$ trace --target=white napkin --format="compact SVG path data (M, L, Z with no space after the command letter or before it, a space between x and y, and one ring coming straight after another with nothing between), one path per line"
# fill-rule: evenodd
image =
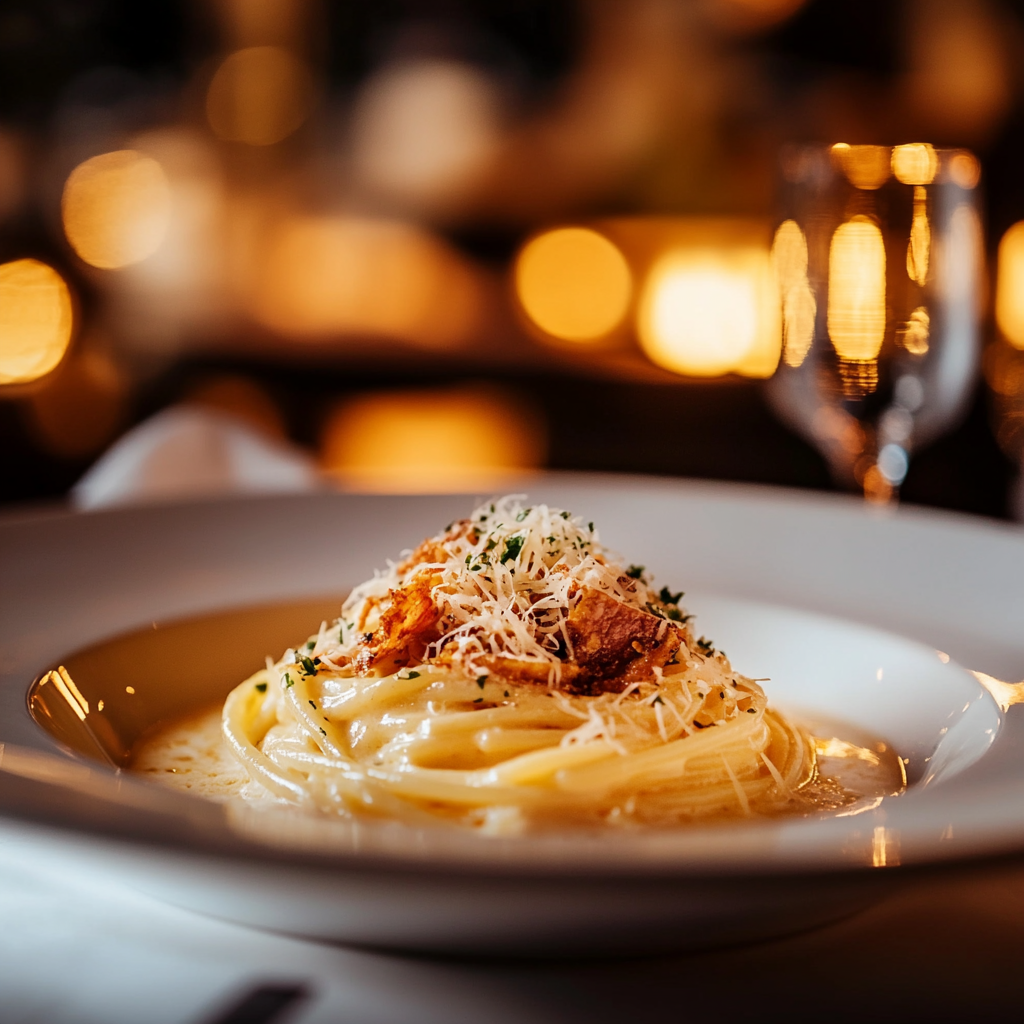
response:
M312 458L300 449L261 434L242 421L224 413L195 406L180 405L163 410L126 433L88 471L70 492L73 504L84 511L103 507L244 494L299 492L316 490L325 486Z

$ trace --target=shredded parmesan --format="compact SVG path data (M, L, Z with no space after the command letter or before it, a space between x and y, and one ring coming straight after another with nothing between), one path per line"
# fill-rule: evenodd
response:
M421 545L426 561L408 557L355 589L344 605L337 629L319 631L314 654L335 667L355 658L367 635L376 628L394 593L427 575L431 580L430 595L444 626L442 635L431 644L427 659L443 650L471 676L488 673L484 657L498 655L535 667L557 686L564 660L574 656L566 619L585 586L597 590L628 607L651 612L665 619L662 636L674 617L685 632L685 620L674 605L666 605L651 588L645 573L635 567L626 568L620 559L601 544L593 523L543 504L524 506L523 496L513 495L479 506L469 518Z

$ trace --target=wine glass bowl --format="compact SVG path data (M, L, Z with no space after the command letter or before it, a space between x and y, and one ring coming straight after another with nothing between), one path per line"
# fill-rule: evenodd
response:
M784 353L769 387L770 400L780 416L823 452L839 485L860 488L870 501L894 501L907 472L911 453L943 432L963 413L974 383L979 353L979 308L983 253L975 194L981 171L976 157L964 150L941 150L923 142L897 146L793 146L782 152L779 215L772 252L782 311Z

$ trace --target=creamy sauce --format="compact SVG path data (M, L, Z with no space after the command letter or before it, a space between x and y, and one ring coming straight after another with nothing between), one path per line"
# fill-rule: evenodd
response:
M175 789L216 800L240 799L242 789L250 781L245 768L234 758L225 741L221 727L221 707L218 705L159 727L141 738L133 750L128 766L131 770L145 774Z
M907 787L901 759L886 742L869 737L834 722L805 723L814 747L816 766L811 778L776 815L808 816L820 813L850 813L876 804L878 798L898 794ZM240 800L244 798L250 802L260 795L258 786L250 785L246 771L233 757L221 732L221 705L217 705L158 727L141 737L133 749L127 767L173 789L219 801ZM264 801L272 804L273 798L266 794ZM729 813L728 821L737 817Z
M74 681L74 691L39 681L29 694L32 716L54 737L84 757L131 768L157 782L210 800L274 802L262 787L249 782L247 772L228 750L221 733L221 711L225 695L262 665L262 652L283 650L314 623L335 617L341 604L340 595L317 600L231 610L176 623L158 624L102 643L66 658L62 675ZM792 800L772 812L803 816L821 813L852 813L904 788L902 766L895 752L876 737L862 735L842 722L818 722L796 713L793 717L815 738L816 766ZM740 808L735 805L705 819L735 820ZM558 816L550 826L570 824ZM640 829L659 826L634 821Z

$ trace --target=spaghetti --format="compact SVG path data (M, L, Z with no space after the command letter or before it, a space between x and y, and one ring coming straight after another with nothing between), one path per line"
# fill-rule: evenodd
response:
M715 816L771 813L791 807L815 776L814 741L771 709L758 682L734 672L725 654L694 632L676 593L654 589L644 567L625 566L600 543L594 526L565 512L510 497L482 506L355 590L344 603L340 619L234 689L223 707L223 731L231 751L251 779L241 792L252 799L272 798L320 811L381 815L411 821L444 820L503 835L546 823L668 825Z

